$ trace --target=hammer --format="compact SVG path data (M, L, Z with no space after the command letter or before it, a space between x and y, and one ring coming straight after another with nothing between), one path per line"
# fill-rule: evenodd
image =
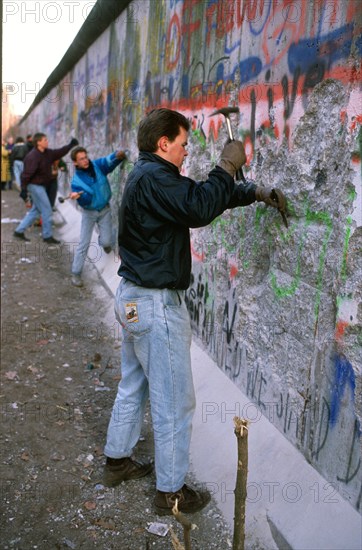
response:
M58 199L60 203L64 203L65 201L66 200L67 200L71 198L70 195L66 197L65 198L60 196L59 195ZM83 192L84 191L80 191L79 194L82 194Z
M240 111L238 107L225 107L217 110L210 115L208 116L213 116L218 114L222 114L225 118L226 123L228 132L229 138L232 142L234 139L234 137L232 129L229 115L231 114L229 113L239 113ZM241 180L246 183L246 180L241 167L237 170L236 174L236 178L237 180Z

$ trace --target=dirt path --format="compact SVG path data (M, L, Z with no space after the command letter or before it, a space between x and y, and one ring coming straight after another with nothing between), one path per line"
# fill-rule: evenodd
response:
M157 518L152 509L155 483L154 476L122 484L113 490L102 486L103 448L108 421L120 375L119 357L120 347L118 327L113 316L113 300L97 279L95 270L91 276L92 282L82 289L71 287L69 278L70 258L67 247L49 246L42 242L39 228L34 227L27 231L30 243L19 242L12 236L16 223L12 220L21 218L25 212L24 206L16 191L2 192L2 309L1 440L0 473L1 483L1 549L60 549L64 548L138 550L172 548L170 534L163 538L146 531L148 524L157 521L171 525L182 541L182 532L174 519ZM205 510L191 518L199 527L193 532L192 550L229 549L231 538L216 507L211 503ZM148 414L143 437L138 446L138 455L152 455L152 441Z

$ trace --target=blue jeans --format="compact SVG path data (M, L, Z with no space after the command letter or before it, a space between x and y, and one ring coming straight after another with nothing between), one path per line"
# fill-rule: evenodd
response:
M95 224L97 224L99 229L99 245L103 247L114 247L114 240L112 228L111 208L107 206L100 211L94 210L87 210L83 209L82 213L81 226L80 241L76 250L71 270L73 275L81 275L86 258L92 235Z
M24 168L24 164L23 161L19 160L15 160L13 166L13 171L15 180L20 189L21 185L21 177L20 179L21 173L22 173Z
M131 456L140 435L145 406L149 396L154 434L157 489L166 492L175 492L183 486L189 466L189 450L192 426L192 420L195 408L195 396L192 376L190 355L191 335L190 321L184 298L184 292L175 290L143 288L123 279L118 288L115 301L116 316L122 326L121 371L122 375L109 424L106 445L104 451L107 457L118 458Z
M42 235L44 239L51 237L53 233L52 226L52 210L45 187L41 185L28 184L28 190L31 195L33 204L32 207L20 223L16 229L16 232L22 233L36 221L41 215L42 219Z

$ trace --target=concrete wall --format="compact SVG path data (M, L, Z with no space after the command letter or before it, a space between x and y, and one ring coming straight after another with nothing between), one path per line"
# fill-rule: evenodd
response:
M182 111L192 122L188 160L184 173L201 180L217 160L227 136L222 116L208 117L215 109L227 105L239 105L241 115L233 115L232 124L236 135L245 143L248 159L245 173L259 184L281 187L290 200L289 228L285 229L277 211L256 205L227 212L208 227L192 232L193 266L192 283L187 295L194 333L227 376L262 412L352 506L361 509L361 455L360 438L362 393L362 288L361 87L361 3L353 0L207 0L142 0L133 2L88 51L78 64L29 116L22 131L45 131L53 146L63 144L72 133L89 149L91 156L104 155L119 145L130 149L133 160L137 157L136 134L138 123L148 109L162 105ZM209 414L226 409L239 413L238 403L206 402ZM113 176L114 212L120 199L125 177Z

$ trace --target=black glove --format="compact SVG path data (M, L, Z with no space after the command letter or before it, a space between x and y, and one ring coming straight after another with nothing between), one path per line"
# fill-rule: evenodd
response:
M76 138L72 138L71 143L70 141L70 145L72 148L78 145L79 143L79 142Z
M231 175L233 178L237 171L246 161L246 157L244 148L242 143L238 140L234 140L227 143L224 148L222 152L220 160L218 165Z
M28 198L28 193L26 189L24 188L22 188L19 194L20 198L21 198L26 202Z

